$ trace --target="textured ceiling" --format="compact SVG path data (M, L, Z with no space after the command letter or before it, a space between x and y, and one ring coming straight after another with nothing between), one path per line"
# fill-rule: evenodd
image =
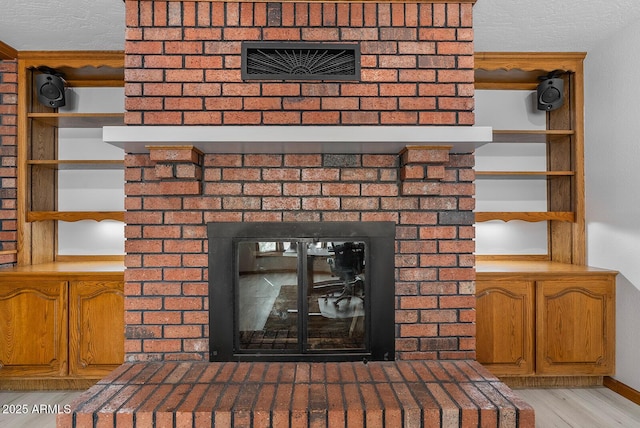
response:
M19 51L26 50L124 50L124 2L120 0L0 0L0 40Z
M594 44L626 26L637 22L640 18L640 0L478 0L474 8L476 51L588 51ZM0 0L0 40L18 50L122 50L124 46L124 2L120 0Z
M587 51L601 40L605 39L620 29L639 21L640 17L640 1L635 0L482 0L477 0L474 10L475 51Z

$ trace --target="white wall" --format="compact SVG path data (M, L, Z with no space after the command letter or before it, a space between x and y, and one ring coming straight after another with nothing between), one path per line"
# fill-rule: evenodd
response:
M589 265L618 270L617 297L616 379L640 391L640 288L640 87L639 83L640 57L637 53L640 42L640 22L621 31L588 52L585 64L585 126L587 245Z
M546 129L546 113L537 109L535 91L519 90L477 90L475 94L475 104L476 126L490 126L497 130L537 130ZM547 207L547 185L545 179L509 178L492 178L476 176L476 212L525 211L545 211ZM547 222L495 221L476 223L476 255L537 254L547 254ZM546 155L546 145L538 143L507 143L502 142L486 144L476 150L475 167L476 171L545 171L547 166Z
M58 172L58 211L124 211L124 169L63 169ZM58 255L117 255L124 254L124 223L115 221L97 221L88 220L76 222L58 222ZM95 159L113 159L122 160L124 156L123 150L104 143L102 139L102 128L59 128L58 158L68 160ZM123 88L68 88L65 93L67 104L60 112L87 112L94 113L123 111L124 95Z

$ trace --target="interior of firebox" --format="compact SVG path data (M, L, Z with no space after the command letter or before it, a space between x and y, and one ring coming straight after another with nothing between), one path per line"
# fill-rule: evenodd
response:
M237 245L238 261L237 292L239 339L239 349L244 350L361 350L366 348L366 313L367 293L366 258L367 244L363 241L337 241L296 239L285 241L243 241Z

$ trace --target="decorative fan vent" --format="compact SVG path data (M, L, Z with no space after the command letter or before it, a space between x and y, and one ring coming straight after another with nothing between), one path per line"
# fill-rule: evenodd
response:
M358 80L360 76L360 55L359 46L354 44L342 45L311 43L257 43L244 43L242 47L242 79L250 80Z

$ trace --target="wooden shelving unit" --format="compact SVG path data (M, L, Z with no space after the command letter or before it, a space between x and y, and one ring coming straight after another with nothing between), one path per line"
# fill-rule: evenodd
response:
M66 169L71 170L82 169L80 170L93 169L124 169L124 161L120 160L27 160L27 165L38 167L48 168L61 170Z
M52 221L50 220L58 221L75 222L85 220L102 221L107 220L124 221L124 212L120 211L39 211L31 211L27 213L27 222Z
M496 143L504 142L513 143L546 143L559 142L563 140L563 138L575 135L575 130L497 130L493 129L493 142Z
M516 180L547 180L547 210L543 212L523 212L502 210L495 212L476 212L476 222L483 222L495 220L504 221L520 220L528 222L548 222L549 260L563 263L584 264L585 260L583 141L583 53L519 53L498 52L494 53L477 53L475 57L475 88L505 91L520 90L535 91L540 76L544 76L559 69L565 82L564 105L558 109L547 113L547 129L539 130L515 129L493 129L494 144L509 143L513 144L530 143L545 145L547 162L546 170L506 170L476 171L477 180L493 179Z
M575 213L571 212L549 212L476 212L475 215L476 222L483 222L495 220L508 221L519 220L529 222L552 221L575 222Z
M576 172L572 171L476 171L476 176L497 177L507 177L516 178L520 177L525 178L544 178L558 176L574 176Z
M58 128L93 128L107 126L120 126L124 125L124 113L53 113L49 112L39 113L33 112L27 114L27 117L48 126L52 126Z
M475 212L476 222L499 221L547 222L547 254L504 254L477 256L476 297L477 359L509 385L522 387L602 385L603 376L614 374L615 366L615 272L585 266L585 231L583 109L583 62L585 55L581 53L528 53L478 53L475 58L476 74L476 88L503 91L535 91L539 77L561 69L565 89L563 106L546 114L546 130L493 129L495 147L489 153L516 153L519 144L529 143L543 145L540 150L531 150L537 157L540 152L545 154L544 159L534 162L539 168L544 161L546 169L528 170L507 167L503 170L476 171L476 180L508 180L512 183L527 180L546 180L546 210L538 212L509 211L507 206L499 212ZM490 181L490 185L501 185Z
M58 257L57 252L59 222L97 221L112 220L124 222L124 211L62 211L58 209L59 172L86 170L88 174L101 174L106 170L124 170L124 160L91 159L100 156L87 149L66 159L59 159L59 131L64 128L100 128L107 125L124 125L124 114L95 112L80 113L60 112L39 103L34 90L36 72L43 66L62 72L68 85L73 88L84 87L124 87L124 52L76 51L58 52L20 52L18 56L17 221L18 237L17 253L18 266L0 269L0 313L8 314L0 320L0 335L5 346L0 347L0 383L10 389L86 389L122 363L124 359L124 256L70 255ZM84 135L95 135L94 130L71 131L77 137L81 147L93 137L83 140Z
M57 231L57 221L74 222L85 220L101 221L106 220L124 221L123 211L59 211L58 206L58 171L77 170L95 171L124 169L124 162L120 160L86 159L65 160L58 157L58 130L65 128L95 128L124 125L124 112L65 112L42 105L37 100L35 88L35 77L41 66L62 72L68 86L73 88L92 87L124 87L124 53L117 51L70 51L48 52L34 51L20 53L18 60L18 246L18 265L27 265L47 263L56 261Z

